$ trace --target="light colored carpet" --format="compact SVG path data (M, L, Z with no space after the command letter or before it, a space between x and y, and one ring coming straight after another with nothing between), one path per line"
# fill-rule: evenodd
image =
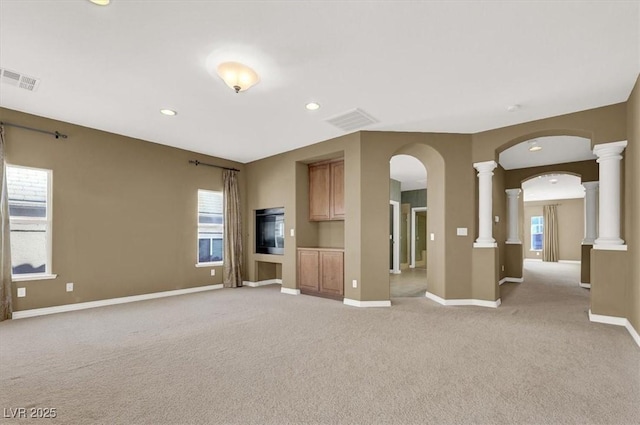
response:
M515 424L631 424L640 422L640 350L624 328L587 322L588 292L577 285L578 266L561 264L546 271L541 264L526 272L527 283L503 285L504 305L497 309L474 307L444 307L422 298L397 298L391 308L360 309L318 297L281 295L278 286L229 289L0 323L0 408L55 407L59 418L52 420L17 420L3 419L3 423L126 424Z

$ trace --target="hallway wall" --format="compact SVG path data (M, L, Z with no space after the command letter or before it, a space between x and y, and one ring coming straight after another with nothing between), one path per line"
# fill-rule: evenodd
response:
M578 199L568 199L545 201L533 201L524 203L524 220L523 224L524 236L523 245L525 258L530 259L542 259L542 251L531 251L531 216L543 216L543 205L557 204L558 218L559 258L561 260L581 261L581 245L584 234L584 198Z

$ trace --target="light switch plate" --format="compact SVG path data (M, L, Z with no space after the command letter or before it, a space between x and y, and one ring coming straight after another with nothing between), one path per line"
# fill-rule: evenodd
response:
M430 240L433 241L435 240L435 235L434 233L430 233Z
M215 276L216 272L215 269L211 269L211 273L210 271L211 276Z
M468 234L468 229L466 228L457 228L457 235L460 236L467 236Z
M26 288L24 287L21 287L17 288L17 297L26 297Z
M66 283L66 292L72 292L74 289L74 283L70 282L72 283Z
M357 280L353 279L355 280L352 280L352 286L353 288L357 288Z
M292 228L290 230L290 236L293 237L295 236L295 230L296 229Z

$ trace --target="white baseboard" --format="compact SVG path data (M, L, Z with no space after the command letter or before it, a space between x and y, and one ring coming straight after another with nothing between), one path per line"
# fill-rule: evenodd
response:
M294 295L300 295L300 289L295 289L283 287L281 289L281 293L285 294Z
M589 316L589 319L591 322L607 324L625 327L638 346L640 347L640 335L635 328L634 328L627 318L594 314L593 314L590 308L588 312Z
M579 264L581 264L581 261L577 260L560 260L557 262L562 263Z
M391 300L371 301L362 301L345 298L344 297L343 302L346 305L357 307L391 307Z
M499 285L503 285L501 284L508 282L517 283L521 283L525 280L523 278L519 278L505 277L499 281Z
M19 319L44 315L80 310L106 306L134 302L153 299L187 294L212 290L220 289L224 288L222 284L211 285L167 291L131 296L79 303L62 305L58 306L34 309L13 312L12 319Z
M269 285L274 284L282 284L282 280L280 279L267 279L269 280L255 281L257 282L247 281L243 281L243 285L245 286L252 287L257 287Z
M580 287L589 289L591 288L591 284L590 283L586 283L580 282L579 285Z
M424 296L440 304L447 306L479 306L484 307L497 308L501 303L501 298L495 301L491 301L474 299L444 299L438 296L427 291Z

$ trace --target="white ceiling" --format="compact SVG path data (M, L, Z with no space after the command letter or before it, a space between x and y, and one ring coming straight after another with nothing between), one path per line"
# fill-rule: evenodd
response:
M499 158L500 165L506 170L525 168L587 160L594 160L597 158L593 153L591 149L591 143L589 139L571 136L552 136L550 137L541 137L527 141L522 142L500 153ZM532 144L538 145L543 150L535 151L528 151Z
M359 107L380 121L366 129L400 131L475 132L625 101L640 71L640 6L638 1L426 1L422 2L356 1L277 2L112 0L110 6L100 7L83 0L0 0L0 67L42 79L36 93L0 84L0 106L181 148L246 162L345 134L323 120ZM262 81L247 92L236 94L214 74L215 65L228 59L243 62L256 70ZM162 107L178 110L177 117L165 117L158 112ZM310 113L303 106L313 99L323 107ZM506 112L506 105L521 104L519 111Z
M401 191L424 189L426 188L427 178L427 172L423 164L415 157L408 155L394 155L390 161L390 177L393 179L401 182Z
M523 198L524 202L564 199L584 198L584 189L581 183L581 179L577 176L565 174L550 174L541 176L525 181L522 185L523 193ZM554 184L553 180L558 180Z

